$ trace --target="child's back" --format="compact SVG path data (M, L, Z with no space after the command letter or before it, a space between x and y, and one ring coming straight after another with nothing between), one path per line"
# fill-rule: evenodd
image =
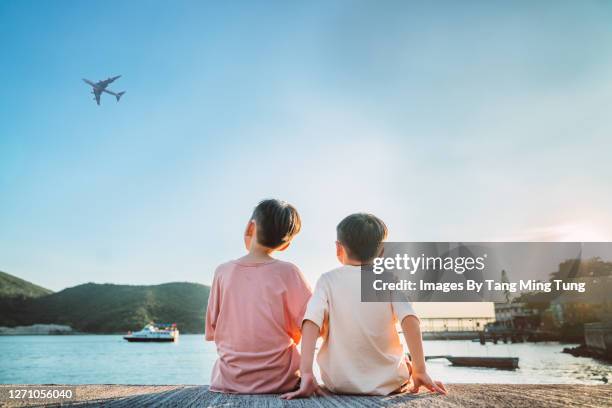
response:
M446 390L441 382L434 382L426 372L419 321L412 308L404 296L398 296L392 293L382 293L381 302L361 302L361 265L370 265L373 259L384 253L383 243L387 235L387 228L383 221L371 214L357 213L344 218L337 227L336 256L343 266L326 273L320 277L306 311L302 327L301 362L300 366L301 380L299 389L281 396L285 399L309 396L322 393L312 369L317 339L321 334L323 341L317 357L323 381L328 389L337 393L385 395L404 388L412 375L412 392L417 392L421 386L445 394ZM396 326L401 321L402 330L413 360L410 368L405 357Z
M371 303L361 302L361 266L345 265L322 275L318 282L304 318L313 322L323 329L323 342L317 358L323 381L328 389L334 392L344 393L385 395L397 390L408 381L410 376L396 327L396 323L414 312L410 304L405 302L393 303L387 302Z
M296 348L301 336L300 332L302 317L310 294L310 290L301 273L293 264L277 260L259 263L236 260L223 264L217 268L211 290L206 322L206 339L215 341L219 358L214 365L210 389L214 391L238 393L267 393L280 392L294 389L298 383L299 354Z
M285 202L277 200L264 200L257 205L248 223L244 235L244 241L248 254L241 258L221 265L216 269L209 298L206 319L206 339L216 343L218 358L213 368L210 391L235 393L272 393L293 390L298 384L300 357L296 347L301 337L300 329L303 316L311 291L298 268L292 264L276 260L269 255L273 252L285 250L302 225L296 209Z

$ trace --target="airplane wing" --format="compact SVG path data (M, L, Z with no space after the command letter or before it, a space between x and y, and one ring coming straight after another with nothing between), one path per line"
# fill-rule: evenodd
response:
M120 74L119 76L111 77L105 80L98 81L96 84L96 86L103 88L104 88L114 81L120 77Z
M97 105L100 105L100 99L101 91L96 88L95 87L93 91L95 99L97 103Z

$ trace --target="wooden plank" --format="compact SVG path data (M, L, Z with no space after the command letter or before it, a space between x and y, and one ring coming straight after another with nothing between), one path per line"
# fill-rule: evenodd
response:
M268 408L281 407L315 407L319 408L332 407L336 408L347 407L459 407L463 406L486 407L514 407L518 406L561 407L576 405L588 407L612 407L612 385L559 385L456 384L448 386L449 396L435 395L427 392L415 395L403 394L382 397L370 396L343 396L337 395L288 401L280 400L277 395L234 395L209 392L207 386L169 385L76 385L76 399L66 406L90 407L99 406L116 408L145 406L150 407L264 407ZM2 399L0 406L11 407L56 405L43 401L23 401ZM18 388L18 385L0 385L0 392L5 396L7 388Z

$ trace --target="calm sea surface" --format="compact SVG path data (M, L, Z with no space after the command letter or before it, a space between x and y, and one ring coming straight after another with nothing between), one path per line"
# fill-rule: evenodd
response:
M0 383L59 383L72 384L95 383L126 384L208 384L216 353L214 344L204 341L202 335L182 335L177 343L128 343L119 335L78 335L72 336L0 336ZM612 366L589 358L576 358L570 355L561 353L562 348L568 346L555 343L482 345L468 341L424 341L426 355L487 356L511 356L520 358L520 369L513 371L503 371L494 369L453 367L445 360L434 360L427 363L432 376L449 383L581 383L602 384L604 376L612 381Z

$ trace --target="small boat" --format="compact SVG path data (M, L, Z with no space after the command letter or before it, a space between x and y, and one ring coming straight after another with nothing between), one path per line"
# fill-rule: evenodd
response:
M458 357L450 356L446 358L454 365L457 366L484 367L503 369L508 369L512 370L518 368L519 358L507 357Z
M179 332L175 324L160 324L150 323L141 330L136 332L128 332L127 336L122 337L129 342L173 342L179 338Z
M425 360L429 360L437 358L445 358L453 365L457 366L476 367L482 367L513 370L518 368L519 358L511 357L459 357L443 355L444 356L427 356Z

